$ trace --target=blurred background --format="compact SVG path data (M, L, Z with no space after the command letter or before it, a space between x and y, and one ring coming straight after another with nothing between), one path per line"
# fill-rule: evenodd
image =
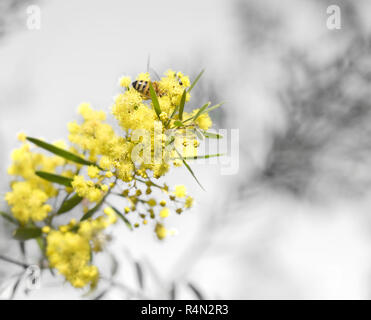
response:
M109 256L102 254L97 262L103 273L114 272L118 284L112 287L102 284L95 298L114 299L139 298L164 299L174 298L246 299L371 299L371 197L371 143L368 136L371 130L371 1L269 0L140 1L96 0L63 1L2 0L0 4L0 194L7 193L9 181L6 172L12 149L18 146L16 136L19 131L51 141L67 137L67 122L77 118L76 107L80 102L89 101L96 108L108 110L118 92L117 79L122 75L134 75L145 71L149 54L152 68L161 73L168 69L180 70L194 78L203 67L206 71L194 94L194 106L209 100L216 103L225 100L225 105L213 114L214 128L239 129L239 171L233 175L221 175L221 163L191 164L207 192L202 191L183 167L174 171L165 178L171 185L183 183L196 200L195 208L183 215L169 218L167 223L178 230L178 235L160 243L149 228L141 228L132 232L118 225L114 230L109 250L119 261L116 269ZM43 274L41 289L30 292L18 288L14 297L21 299L91 298L65 284L61 278ZM23 258L16 242L12 240L10 224L0 221L0 253L32 263L37 262L36 243L26 242L27 257ZM20 268L0 261L0 294L3 299L12 294ZM37 5L41 12L40 29L27 29L27 7ZM341 11L341 28L332 30L327 27L329 5L338 5ZM7 209L3 200L0 207Z

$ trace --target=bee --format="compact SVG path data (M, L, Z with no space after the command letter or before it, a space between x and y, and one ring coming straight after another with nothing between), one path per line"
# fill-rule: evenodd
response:
M152 81L137 80L132 83L133 88L142 94L143 98L146 100L151 99L150 94L150 83L151 83L156 94L156 95L160 97L164 95L164 91L160 90L158 82L156 81L150 82Z

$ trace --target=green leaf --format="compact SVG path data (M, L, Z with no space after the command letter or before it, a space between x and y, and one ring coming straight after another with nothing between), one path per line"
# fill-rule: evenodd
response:
M103 199L92 208L86 212L80 220L81 221L87 220L88 219L93 216L95 212L99 210L102 205L104 201L104 199Z
M96 296L93 300L102 300L103 297L108 293L109 289L105 289L107 290L104 290Z
M16 225L18 225L18 224L17 220L7 213L3 212L0 211L0 216L1 216L6 220Z
M71 184L73 180L70 178L65 177L60 175L50 173L42 171L36 171L35 174L41 178L50 182L56 183L62 185L69 187L71 187Z
M144 289L144 282L143 271L141 266L139 262L135 262L135 264L137 275L139 285L142 290Z
M18 240L23 240L23 241L36 238L41 236L42 234L42 232L40 228L34 227L21 227L17 229L16 229L13 234L13 237Z
M187 91L185 90L184 90L182 95L179 107L179 119L182 120L183 116L183 114L185 103Z
M108 253L111 259L112 264L111 267L111 279L116 275L118 270L119 270L119 263L113 254L109 253Z
M197 287L193 284L189 282L188 285L188 286L193 292L197 298L197 299L202 300L204 300L204 298L202 294L198 288L195 288Z
M158 117L159 118L160 118L161 110L159 102L155 91L151 82L149 84L150 90L150 94L154 109Z
M176 127L180 127L184 125L183 124L181 121L177 120L174 122L174 124Z
M170 300L175 300L176 298L176 294L177 290L175 289L177 289L176 284L175 282L172 282L170 290L169 295Z
M205 190L199 181L190 167L179 151L175 148L175 149L179 156L182 161L188 170L191 174L202 189Z
M218 108L224 104L224 102L222 102L220 103L215 105L203 111L203 113L208 113Z
M201 133L203 133L203 134L206 138L219 139L223 138L223 136L219 134L208 132L205 131Z
M196 115L187 119L183 121L183 125L186 121L187 122L191 120L194 121L198 120L196 119L203 114L208 113L213 110L214 110L224 104L224 102L220 103L209 108L207 108L211 103L212 102L207 102L209 103L204 104L199 110Z
M19 241L19 245L21 253L22 253L22 257L25 258L26 258L26 249L25 242L23 241Z
M169 122L171 118L172 119L175 115L179 108L179 106L176 106L174 109L174 110L171 115L169 119Z
M192 92L191 91L195 86L203 74L204 72L204 70L202 70L198 75L194 81L193 82L191 86L188 90L188 92Z
M48 151L65 159L79 164L86 165L93 165L97 166L94 163L84 159L79 156L75 154L60 148L54 145L50 144L38 139L30 137L25 138L39 147L40 147Z
M175 141L175 137L173 136L171 136L169 140L166 142L166 146L170 145L171 144Z
M41 237L37 237L36 240L37 243L41 251L41 252L45 254L45 249L46 245L44 239Z
M202 159L206 159L214 157L224 156L226 154L211 154L209 155L194 156L188 157L184 157L185 160L191 160Z
M133 230L133 227L129 220L117 209L115 207L111 206L111 207L116 213L124 222L129 229L132 230Z
M195 116L188 119L183 122L185 122L191 120L195 121L203 112L211 103L212 102L207 102L209 103L204 104L199 110Z
M195 132L197 136L200 140L204 140L204 136L202 132L197 127L193 128L195 129Z
M23 277L24 273L22 272L17 279L13 286L11 294L9 298L9 300L13 300L14 298L20 283Z
M65 213L71 210L77 206L79 204L80 204L83 199L83 198L78 195L79 194L75 194L70 198L65 200L61 205L58 211L57 212L58 215L61 214Z

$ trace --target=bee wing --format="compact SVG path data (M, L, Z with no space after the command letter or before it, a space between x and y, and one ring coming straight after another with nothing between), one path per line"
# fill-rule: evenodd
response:
M160 77L156 71L152 68L150 66L150 54L148 54L147 63L147 72L151 75L152 73L155 79L153 80L160 81Z
M149 74L150 70L150 54L148 54L147 63L147 71Z
M149 69L151 74L152 72L154 76L156 80L156 81L160 81L161 80L160 77L156 71L152 68Z

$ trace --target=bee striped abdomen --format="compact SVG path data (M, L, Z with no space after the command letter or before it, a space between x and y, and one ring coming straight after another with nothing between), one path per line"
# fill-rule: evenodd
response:
M142 93L147 96L151 95L150 94L150 85L149 87L150 82L149 81L145 81L145 83L142 89Z
M150 84L152 83L153 88L157 96L162 97L164 94L165 93L160 90L158 82L155 81L153 82L141 80L137 80L132 83L133 88L143 95L143 99L150 99Z
M148 96L149 94L149 81L139 80L137 80L132 83L133 88L144 95Z

